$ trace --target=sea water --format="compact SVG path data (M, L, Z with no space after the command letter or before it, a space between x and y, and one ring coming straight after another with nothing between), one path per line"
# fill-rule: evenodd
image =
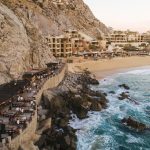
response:
M106 78L100 81L100 85L92 87L93 89L98 90L102 90L108 94L107 98L109 101L108 108L99 112L89 112L89 118L80 120L74 116L74 119L70 121L71 126L77 129L79 129L76 134L78 139L77 144L77 149L80 150L150 150L150 130L142 132L137 132L124 126L120 123L122 118L131 116L136 120L140 122L144 123L148 126L150 126L150 67L145 69L138 69L124 73L120 73ZM133 99L139 103L138 105L126 99L122 101L118 99L120 93L128 91L132 99ZM129 90L125 90L124 88L119 88L121 87L117 86L124 83L127 84L130 88ZM110 94L109 91L114 91L116 94Z

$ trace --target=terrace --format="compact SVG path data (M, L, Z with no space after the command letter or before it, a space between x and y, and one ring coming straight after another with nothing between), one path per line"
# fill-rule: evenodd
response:
M0 115L0 145L2 145L10 142L10 140L14 138L21 133L20 132L20 131L26 129L28 125L32 120L34 115L35 115L37 109L36 102L36 98L35 100L36 95L48 79L58 74L62 69L64 65L62 63L56 62L58 63L51 63L47 64L48 67L44 69L35 69L24 73L23 78L23 80L20 80L12 81L9 83L0 86L0 104L1 108Z

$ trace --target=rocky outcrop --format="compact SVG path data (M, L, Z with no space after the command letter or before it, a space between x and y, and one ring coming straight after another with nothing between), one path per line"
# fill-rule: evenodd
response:
M30 68L35 67L44 67L46 63L53 59L54 59L50 51L49 50L48 46L45 45L42 39L42 35L39 34L39 31L30 24L29 24L28 20L23 20L23 18L19 17L10 9L7 6L0 3L0 84L7 82L13 79L19 78L22 73Z
M132 128L130 129L135 129L137 131L143 131L147 129L149 129L149 127L148 127L143 123L141 123L135 120L131 117L127 118L123 118L121 121L123 125L124 124L126 126Z
M38 144L39 149L56 150L76 150L76 141L77 139L75 135L75 130L72 128L68 126L64 126L66 127L62 127L61 129L56 127L53 127L44 131L43 134L36 144L37 146Z
M102 23L96 19L86 4L81 0L62 0L62 4L54 3L55 0L9 0L1 0L0 5L0 84L7 82L15 78L19 78L19 75L30 68L35 68L44 67L46 63L54 59L50 51L48 46L45 42L44 36L49 34L52 35L58 35L62 34L65 30L70 29L74 29L82 31L94 37L98 37L102 36L102 33L107 33L108 31L106 26Z
M8 81L14 76L16 75L16 72L23 72L24 69L28 66L29 66L29 61L28 56L29 58L29 53L30 45L29 45L27 36L26 31L23 25L16 15L9 9L5 6L1 4L0 5L0 79L1 83Z
M94 85L99 83L96 79L90 77L91 75L85 71L84 73L80 74L75 74L69 73L63 82L59 86L58 88L50 90L45 91L43 94L42 100L41 102L41 106L43 110L47 109L48 111L46 116L52 118L52 127L49 129L45 130L42 134L41 138L37 141L36 145L38 145L39 149L46 148L44 149L67 150L75 150L76 148L76 139L75 130L68 125L70 118L71 120L74 113L79 119L83 119L88 117L88 112L91 111L101 111L101 110L106 108L108 100L107 100L105 95L107 95L100 91L95 91L91 90L89 86L90 84ZM39 123L40 125L41 123L41 119Z
M122 92L118 98L119 100L130 99L130 95L129 97L128 93L124 92Z
M121 88L125 88L123 89L129 90L131 88L126 84L122 84L118 86Z

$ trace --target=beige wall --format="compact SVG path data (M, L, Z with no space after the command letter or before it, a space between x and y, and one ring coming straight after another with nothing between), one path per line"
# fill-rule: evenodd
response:
M7 145L9 149L10 148L12 150L17 150L21 144L22 144L28 141L29 139L29 141L33 139L34 138L35 130L36 132L37 122L37 112L36 110L34 117L33 115L32 120L28 125L26 129L20 132L20 135L19 135L10 141L11 142Z
M99 44L103 49L106 49L106 45L107 41L105 40L101 40L100 39Z
M36 97L37 101L37 104L39 104L41 96L44 90L48 90L46 89L57 87L59 84L63 79L65 75L65 73L67 70L67 65L65 65L65 66L61 72L62 73L60 73L57 75L53 77L48 80L47 81L43 86L42 88L38 93Z

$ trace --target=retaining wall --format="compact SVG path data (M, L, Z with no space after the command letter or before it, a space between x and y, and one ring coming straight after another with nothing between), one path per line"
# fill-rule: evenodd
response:
M11 140L10 138L8 145L7 143L7 146L8 148L12 150L17 150L21 144L25 143L29 141L33 140L37 126L37 111L36 109L35 114L32 118L32 121L29 123L28 124L26 129L22 131L20 131L20 134L18 136ZM65 65L59 74L56 75L52 77L47 80L39 91L36 96L37 105L38 105L41 99L41 96L44 90L48 90L46 89L57 87L59 84L63 79L67 70L67 65Z

